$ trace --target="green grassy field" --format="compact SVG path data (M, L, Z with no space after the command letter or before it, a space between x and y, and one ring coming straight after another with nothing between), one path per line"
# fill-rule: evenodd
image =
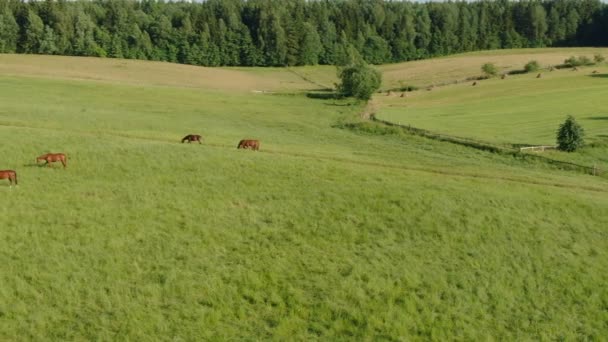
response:
M593 66L574 71L566 69L549 72L541 72L542 78L536 78L537 73L511 76L503 80L499 78L481 81L473 87L471 82L437 88L432 91L420 91L403 98L395 96L377 96L378 118L450 135L473 138L493 143L519 146L556 145L556 131L567 115L573 115L585 130L588 146L578 153L566 153L554 151L541 154L551 158L591 166L596 165L608 171L608 114L604 105L605 94L608 87L608 66Z
M20 185L11 189L4 179L0 185L0 340L386 340L479 340L600 339L608 333L607 249L608 183L602 178L559 170L545 163L494 154L387 130L358 118L363 106L347 100L317 100L298 95L256 93L258 84L217 87L187 81L181 87L169 64L161 64L170 80L125 80L121 73L107 74L107 59L88 66L86 75L62 77L60 71L37 72L31 64L49 63L44 56L30 56L15 64L29 73L0 72L0 169L17 169ZM35 166L34 157L47 152L66 152L68 168ZM243 138L261 139L261 152L236 150L236 143ZM315 89L308 81L286 89L266 75L269 90ZM155 63L129 61L125 72L145 76L129 68L153 71ZM180 139L191 132L204 135L204 144L179 144ZM290 79L290 71L268 70L280 80ZM261 70L235 70L254 80ZM360 129L343 129L353 123Z

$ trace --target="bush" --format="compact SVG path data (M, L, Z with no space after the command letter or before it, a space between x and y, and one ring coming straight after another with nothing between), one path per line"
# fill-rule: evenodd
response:
M563 62L566 67L574 67L591 65L595 64L588 57L584 56L579 56L578 58L574 56L571 56L571 57L567 59Z
M595 64L596 63L601 63L605 61L605 57L603 55L599 54L595 54L594 57Z
M527 63L524 68L525 72L529 73L538 71L540 69L540 65L536 60L532 60Z
M380 88L381 82L381 73L377 70L363 63L360 63L352 65L339 69L339 77L342 83L338 85L338 89L344 96L351 97L351 96L361 100L369 100L374 92Z
M498 72L496 66L492 63L487 63L483 65L482 66L481 68L484 73L489 76L495 76L497 73Z
M557 137L558 149L563 151L572 152L584 145L584 131L582 127L575 121L574 117L569 115L564 123L560 125L557 133Z

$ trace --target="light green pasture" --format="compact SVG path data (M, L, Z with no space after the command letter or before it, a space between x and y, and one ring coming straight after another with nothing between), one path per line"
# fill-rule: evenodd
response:
M573 115L585 130L587 143L599 146L585 149L578 153L553 152L547 155L557 159L590 165L598 164L608 168L608 162L605 143L608 137L608 111L606 107L606 96L608 89L608 68L603 67L580 68L578 72L567 69L553 72L542 72L542 78L536 78L537 73L509 77L503 80L498 78L477 82L477 86L472 86L472 82L437 88L432 91L421 91L404 98L396 97L376 96L380 106L377 116L382 119L446 134L477 139L493 143L522 146L545 145L556 145L556 131L567 115ZM598 74L592 74L592 70L597 70Z

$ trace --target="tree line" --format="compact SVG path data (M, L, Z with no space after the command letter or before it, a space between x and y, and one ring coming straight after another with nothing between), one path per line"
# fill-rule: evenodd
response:
M556 46L608 46L608 6L597 0L524 0L515 2L506 0L468 2L416 3L401 1L363 0L211 0L196 3L149 0L38 1L0 0L0 52L110 57L164 61L207 66L280 66L326 64L345 65L361 59L371 64L406 61L475 50Z

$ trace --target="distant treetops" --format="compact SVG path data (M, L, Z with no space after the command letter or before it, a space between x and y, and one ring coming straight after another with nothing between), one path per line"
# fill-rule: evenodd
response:
M210 0L198 2L127 1L20 1L0 0L0 53L23 53L113 57L165 61L210 66L272 66L324 64L349 65L343 61L355 50L369 65L417 59L469 51L487 49L558 46L608 46L608 5L597 0L509 1L439 2L421 3L373 0L317 1L291 0Z

